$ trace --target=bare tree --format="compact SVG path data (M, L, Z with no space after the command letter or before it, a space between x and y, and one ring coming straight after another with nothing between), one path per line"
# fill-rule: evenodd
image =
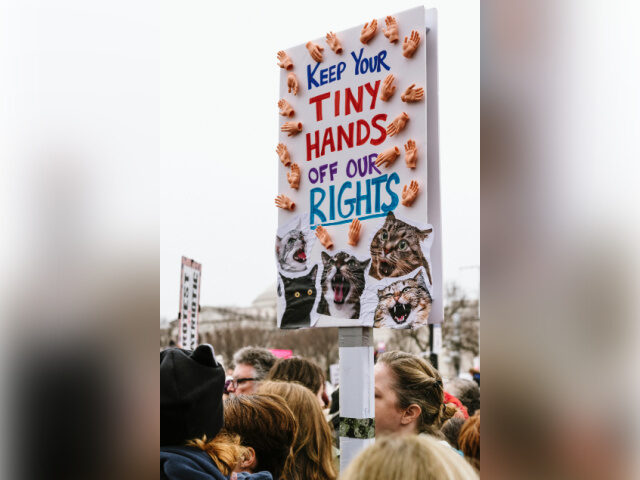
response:
M272 348L290 349L296 354L313 360L319 364L328 376L330 364L338 362L338 328L318 328L316 329L288 330L277 330L271 341Z
M429 332L427 327L423 327L416 330L409 330L405 329L392 331L386 343L386 350L396 350L410 352L414 352L416 351L423 352L427 350L429 346Z
M468 299L459 287L455 284L451 284L447 289L447 303L445 307L445 319L442 327L443 345L449 352L452 358L454 369L458 372L460 368L460 360L462 352L469 352L475 356L479 354L479 326L480 322L479 313L479 303L477 299Z
M457 284L453 283L448 286L445 294L446 302L442 327L443 346L455 355L463 351L470 352L474 355L479 354L479 312L477 299L468 299L464 293ZM429 348L429 331L427 326L416 330L396 330L392 332L387 343L387 349L426 352Z
M217 329L212 333L207 333L203 335L200 341L204 343L209 343L214 346L216 353L222 355L225 362L225 366L231 366L232 358L234 353L243 347L251 345L256 346L265 346L269 345L272 331L263 328L253 327L241 327L237 328L229 326Z

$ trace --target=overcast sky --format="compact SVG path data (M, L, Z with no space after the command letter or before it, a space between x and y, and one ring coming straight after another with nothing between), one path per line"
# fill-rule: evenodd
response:
M277 108L279 72L276 62L276 52L324 35L328 30L338 31L420 5L414 1L326 1L313 8L301 2L218 2L206 1L164 2L163 59L162 63L161 226L161 316L174 319L178 311L180 258L183 254L203 264L201 305L247 305L277 278L273 250L277 219L273 199L277 193L275 144L279 141ZM477 295L479 276L479 250L479 1L460 1L425 2L425 7L438 7L439 19L440 148L443 218L444 282L458 281Z

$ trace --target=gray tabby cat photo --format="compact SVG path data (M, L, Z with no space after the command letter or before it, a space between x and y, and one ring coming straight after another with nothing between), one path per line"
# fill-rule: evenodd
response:
M398 329L418 328L427 324L432 302L431 296L424 281L421 270L414 277L394 282L382 290L378 290L378 305L375 312L374 321L374 327L388 327Z
M421 244L432 232L432 228L423 230L397 219L392 212L389 212L383 225L375 235L370 245L370 249L372 262L369 275L378 280L387 277L399 277L410 273L420 267L424 266L430 286L432 282L430 268L422 250Z
M357 319L360 315L360 298L363 292L365 284L364 272L371 259L360 261L354 256L344 252L339 252L333 257L323 251L321 254L324 268L321 279L322 294L317 312L321 314L350 319Z
M307 269L307 241L305 237L305 233L301 228L302 219L298 219L296 226L281 237L276 236L276 243L275 247L276 257L279 265L282 270L288 272L301 272Z

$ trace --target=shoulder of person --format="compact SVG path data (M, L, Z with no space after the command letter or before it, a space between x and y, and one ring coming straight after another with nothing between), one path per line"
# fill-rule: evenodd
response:
M161 479L172 480L227 480L228 478L221 473L206 452L195 448L175 446L177 447L161 447L160 454Z

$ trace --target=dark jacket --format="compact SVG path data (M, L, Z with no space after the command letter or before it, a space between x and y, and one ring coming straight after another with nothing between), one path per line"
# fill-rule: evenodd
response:
M220 472L211 458L207 453L197 448L175 446L177 447L161 447L160 454L161 480L229 480L229 476L225 476ZM253 474L243 472L238 474L238 480L272 480L272 475L268 472L264 471Z
M205 452L199 449L190 447L161 447L160 454L161 480L227 480L230 478L222 474L218 469L209 455Z

